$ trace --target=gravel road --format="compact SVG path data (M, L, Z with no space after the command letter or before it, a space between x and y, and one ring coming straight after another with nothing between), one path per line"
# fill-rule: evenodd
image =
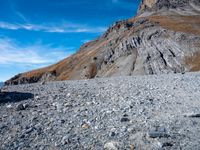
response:
M0 94L0 150L10 150L14 149L25 150L31 149L38 150L95 150L100 150L104 149L111 150L166 150L170 149L193 150L200 150L200 73L189 73L185 74L174 74L153 76L120 77L88 80L74 81L56 82L41 84L31 84L5 87Z

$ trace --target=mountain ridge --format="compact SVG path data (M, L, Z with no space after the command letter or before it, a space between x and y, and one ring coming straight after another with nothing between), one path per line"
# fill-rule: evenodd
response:
M0 88L3 87L4 83L5 82L0 82Z
M123 21L119 21L114 24L99 38L83 45L77 53L55 64L48 67L17 75L6 82L7 85L13 84L36 83L34 82L69 80L88 79L102 77L133 75L144 75L170 73L178 73L194 71L200 71L200 65L199 56L200 52L200 22L198 18L200 17L200 1L188 0L181 1L167 0L159 1L161 0L143 0L138 10L138 14L133 18Z

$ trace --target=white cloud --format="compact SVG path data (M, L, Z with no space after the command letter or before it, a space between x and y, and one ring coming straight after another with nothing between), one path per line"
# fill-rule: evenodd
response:
M43 45L39 44L23 47L22 47L17 44L13 40L7 39L0 39L0 65L16 65L27 67L27 66L34 67L39 67L51 64L56 62L70 55L74 52L73 48L62 48L64 47L53 48L49 45Z
M46 25L28 24L22 24L12 23L4 22L0 22L0 27L1 29L16 30L20 30L20 29L32 31L38 31L54 33L101 33L105 31L107 29L104 27L90 27L85 25L71 24L67 23L60 25Z
M12 24L3 22L0 22L0 28L4 29L17 30L19 29L19 26L17 25Z

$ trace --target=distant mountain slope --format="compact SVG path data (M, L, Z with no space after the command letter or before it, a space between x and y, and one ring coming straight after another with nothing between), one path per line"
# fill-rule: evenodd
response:
M128 20L117 22L106 31L101 37L82 46L78 52L70 57L63 60L51 66L18 75L7 81L6 84L18 84L31 83L45 81L71 80L76 79L87 79L100 77L104 77L128 75L147 75L152 74L175 73L194 71L200 71L200 0L143 0L138 11L138 15L134 18Z
M4 84L4 82L0 82L0 89Z

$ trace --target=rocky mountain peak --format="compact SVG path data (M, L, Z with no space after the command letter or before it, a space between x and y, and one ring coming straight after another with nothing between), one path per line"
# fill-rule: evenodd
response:
M200 0L142 0L138 13L139 15L143 14L144 15L150 14L158 12L165 12L165 14L167 14L171 12L180 14L180 13L185 15L186 14L190 15L193 14L198 14L198 13L200 9Z
M152 8L158 0L142 0L141 7L140 5L140 10L143 10L147 8Z

